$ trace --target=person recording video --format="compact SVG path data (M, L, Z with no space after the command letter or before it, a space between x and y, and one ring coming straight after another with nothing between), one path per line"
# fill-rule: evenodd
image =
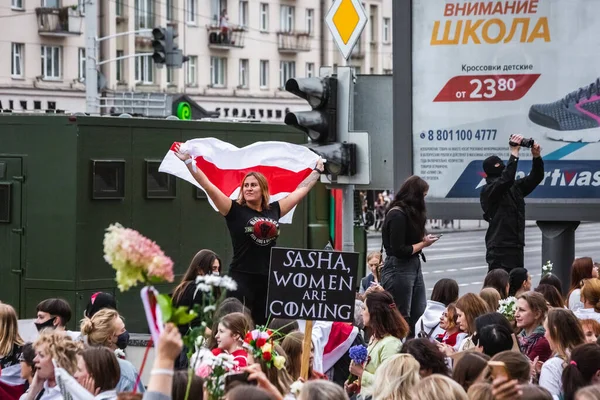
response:
M511 155L506 166L498 156L490 156L483 161L483 168L486 175L486 183L480 194L480 203L484 213L483 217L489 224L486 234L486 260L489 266L489 271L500 267L508 272L513 269L524 266L525 228L525 198L540 184L544 177L544 165L541 155L541 147L531 139L525 139L520 135L511 135L509 145ZM515 179L519 157L520 147L530 147L533 158L530 174L520 179Z

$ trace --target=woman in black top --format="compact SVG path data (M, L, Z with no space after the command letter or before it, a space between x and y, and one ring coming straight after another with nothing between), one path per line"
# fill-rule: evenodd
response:
M233 257L228 274L237 282L238 289L229 295L237 298L252 311L252 318L257 325L264 325L266 321L266 300L271 249L279 235L279 219L292 210L308 193L315 184L324 169L322 159L319 160L313 172L291 193L281 200L271 203L267 179L258 172L248 172L242 180L240 193L237 200L232 200L215 186L199 168L194 168L192 155L181 153L178 144L174 149L178 158L185 162L191 174L206 192L220 213L225 217L233 247Z
M386 258L381 273L381 284L385 290L391 293L398 309L407 321L414 335L414 325L416 321L424 312L426 305L426 291L419 257L422 250L436 242L438 237L431 235L427 235L425 230L426 218L425 198L429 188L428 184L418 176L411 176L405 181L388 208L382 231L382 240L386 253Z

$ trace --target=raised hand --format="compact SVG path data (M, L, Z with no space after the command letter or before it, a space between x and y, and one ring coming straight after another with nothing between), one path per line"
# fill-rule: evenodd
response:
M190 158L191 158L191 155L188 153L187 152L185 153L181 151L181 144L179 143L175 145L174 150L173 150L175 154L181 161L185 161Z

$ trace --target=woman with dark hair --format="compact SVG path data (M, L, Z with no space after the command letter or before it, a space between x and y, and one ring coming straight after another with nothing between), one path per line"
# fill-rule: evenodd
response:
M457 382L467 391L472 384L475 383L478 378L487 366L487 363L490 359L490 357L482 353L474 352L466 352L454 365L451 378Z
M117 310L117 305L115 297L111 293L101 292L96 292L91 296L88 304L85 311L84 316L88 318L92 318L95 314L102 309L108 308L109 309Z
M181 281L174 290L172 296L174 307L185 306L192 309L195 304L203 305L202 291L196 291L196 286L195 282L197 277L220 273L222 264L220 259L217 254L210 250L204 249L196 253L191 261L189 266ZM198 319L187 325L183 325L178 327L181 335L184 336L190 328L194 328L202 322Z
M368 348L368 358L365 365L359 365L351 362L349 370L351 374L359 378L361 385L360 392L363 397L373 393L373 384L375 371L385 360L399 351L402 344L402 340L406 337L409 331L409 326L398 310L391 295L384 291L370 291L366 296L363 308L363 318L364 324L370 328L372 333ZM352 391L354 387L346 385L347 391Z
M400 312L408 322L412 330L416 321L424 312L426 305L426 291L419 257L425 258L421 251L436 242L440 237L427 234L425 229L426 217L425 197L430 186L421 178L417 176L411 176L403 184L395 196L388 209L382 229L382 246L386 252L386 259L381 271L381 286L393 296Z
M517 297L521 294L531 290L531 282L532 278L527 269L523 268L513 268L509 274L509 296Z
M483 288L490 287L494 288L500 293L501 299L505 299L508 297L509 287L509 273L502 269L495 269L487 273L483 283Z
M562 374L562 380L564 400L574 400L576 391L586 386L600 383L600 346L588 343L577 347L573 350L568 364L566 365Z
M113 352L106 347L96 346L90 346L80 352L77 356L77 371L73 376L78 382L82 386L98 399L114 399L117 395L116 388L121 376L121 370L117 358Z
M253 171L245 174L241 180L239 195L237 200L233 200L221 191L198 166L199 162L178 144L173 149L176 156L187 165L188 170L199 185L203 188L214 205L225 218L231 239L233 250L233 257L228 273L237 283L237 291L227 294L237 298L251 309L252 317L256 324L262 325L266 324L266 301L271 248L275 246L279 233L279 220L291 211L309 192L319 179L324 169L323 160L319 158L313 171L287 196L277 201L271 202L267 178L261 173Z
M218 325L221 318L229 314L236 312L241 312L246 316L250 330L254 330L254 324L252 320L250 310L246 307L236 298L232 297L223 300L213 314L213 325L208 333L209 335L206 341L206 347L211 350L217 348L218 344L216 340L215 335L218 329Z
M407 341L402 347L400 353L405 353L410 354L420 363L420 370L419 372L422 379L433 374L449 375L449 369L446 363L446 356L437 348L436 344L425 338L420 338Z
M553 286L557 289L558 293L562 296L562 283L560 279L555 275L551 273L547 273L547 274L543 276L540 280L539 285L546 284ZM564 306L564 302L563 300L563 304Z
M458 283L453 279L443 278L435 283L431 296L431 300L428 300L426 308L423 314L415 324L414 331L418 337L427 338L434 338L444 333L444 329L440 325L440 320L448 305L455 302L458 299L459 291Z
M550 284L540 284L534 291L538 293L543 294L542 295L546 301L548 306L554 308L564 308L564 299L556 288L556 287Z
M581 289L583 286L583 281L587 279L598 278L598 269L595 265L590 257L583 257L575 259L572 265L570 286L569 291L566 297L567 301L566 305L570 310L574 312L581 308L584 308L584 304L581 300Z

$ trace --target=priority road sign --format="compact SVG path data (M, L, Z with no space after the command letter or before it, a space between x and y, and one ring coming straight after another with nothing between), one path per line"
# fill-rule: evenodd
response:
M327 25L332 35L344 58L347 60L350 56L352 50L358 41L363 30L368 20L366 12L360 0L334 0L334 1L325 19Z

